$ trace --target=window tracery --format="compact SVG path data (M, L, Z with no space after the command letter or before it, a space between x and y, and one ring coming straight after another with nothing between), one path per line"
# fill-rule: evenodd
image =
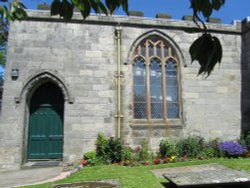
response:
M178 62L175 51L165 40L159 37L154 35L149 37L145 39L136 47L132 58L133 70L133 109L134 119L146 119L149 121L159 119L166 121L168 119L175 119L180 118L179 91L179 81Z

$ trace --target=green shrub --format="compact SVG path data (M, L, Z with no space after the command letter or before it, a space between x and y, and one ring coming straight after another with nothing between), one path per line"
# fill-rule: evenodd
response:
M215 149L211 147L208 147L204 149L204 153L205 153L207 158L212 158L216 157L216 154L217 150L215 150Z
M197 157L200 159L205 159L214 158L215 156L215 150L214 149L210 147L207 147L205 148L201 151L200 152Z
M146 161L150 159L150 156L148 148L148 143L146 139L142 139L144 140L142 141L139 153L139 157L141 161Z
M240 142L241 144L246 146L249 152L250 150L250 131L249 131L244 134L243 135L241 138Z
M245 139L247 148L248 148L249 151L250 149L250 133L249 131Z
M210 141L207 146L207 148L211 149L211 150L213 153L213 157L224 157L224 154L222 150L219 150L218 145L221 141L219 139L215 139L211 141Z
M136 166L140 165L142 161L141 161L140 157L141 147L137 147L133 150L130 163L131 166Z
M84 155L84 159L87 160L96 158L96 152L94 151L88 151L90 152L86 152Z
M103 160L104 161L106 161L108 157L106 152L106 148L108 143L108 140L103 133L99 133L97 139L95 143L96 147L96 156Z
M190 158L194 158L198 157L198 154L202 152L205 147L205 143L203 138L195 136L191 137L190 137L183 139L179 140L176 144L176 147L179 155L182 156L186 155L186 156Z
M128 161L132 160L132 149L129 147L123 147L123 159L124 161Z
M87 160L88 164L95 165L97 162L96 152L94 151L88 151L90 152L86 152L84 155L84 159Z
M108 141L108 142L105 149L105 154L107 154L107 157L108 161L106 162L116 163L121 161L123 156L123 146L119 138L113 138L111 137Z
M99 133L95 145L96 143L96 155L98 159L104 163L114 163L119 162L122 160L123 154L123 146L119 138L114 138L112 137L108 139L103 135L105 134Z
M173 141L166 139L168 140L163 140L160 142L159 149L161 157L170 157L176 155L177 152L176 149L175 145Z

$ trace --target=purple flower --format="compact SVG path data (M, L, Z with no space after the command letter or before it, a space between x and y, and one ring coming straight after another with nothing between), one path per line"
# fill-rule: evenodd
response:
M240 156L246 153L247 151L246 147L237 142L230 141L226 141L226 142L219 143L218 145L218 149L222 151L224 151L222 152L229 156L233 156L235 157Z

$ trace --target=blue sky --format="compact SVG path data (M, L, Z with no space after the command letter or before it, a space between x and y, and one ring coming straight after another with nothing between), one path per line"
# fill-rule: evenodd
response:
M166 13L171 14L173 19L181 19L183 15L191 15L193 11L189 8L189 4L190 6L189 0L129 0L129 8L130 10L134 10L143 11L145 17L154 17L158 13ZM221 18L223 23L230 23L234 20L241 20L245 18L250 15L250 0L226 0L226 3L223 8L219 12L215 12L212 17L217 17ZM36 9L36 5L39 3L50 2L53 0L23 0L24 4L30 9ZM118 14L125 14L121 11L118 11Z

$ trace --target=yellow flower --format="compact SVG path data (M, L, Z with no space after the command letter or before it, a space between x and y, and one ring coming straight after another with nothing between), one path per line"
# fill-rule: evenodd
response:
M172 162L176 160L176 156L171 156L170 159L171 163Z

